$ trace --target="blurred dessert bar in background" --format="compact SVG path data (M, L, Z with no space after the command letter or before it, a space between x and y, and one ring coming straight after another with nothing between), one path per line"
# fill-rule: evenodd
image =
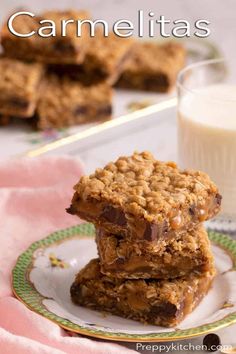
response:
M1 125L11 124L12 120L6 117L22 118L31 117L34 126L38 129L58 129L74 125L101 121L112 118L112 86L158 92L168 92L175 83L177 73L185 63L185 50L181 45L170 42L166 44L148 43L130 38L120 37L104 28L101 24L96 24L93 38L91 28L91 23L86 22L81 24L81 32L78 36L78 20L92 20L91 15L85 10L68 10L66 11L47 11L32 17L28 15L17 16L14 20L14 31L25 34L35 32L32 36L23 38L15 35L10 32L7 21L3 24L1 31L1 41L4 59L1 59L0 68L0 103ZM46 25L51 22L55 23L56 32L54 36L50 35L51 27ZM62 35L61 21L67 21L71 21L65 26L66 36ZM44 25L40 28L40 20L45 20ZM42 72L46 71L43 79Z
M107 81L111 85L116 82L117 78L120 76L125 64L132 54L132 50L134 46L134 41L131 39L121 38L110 32L106 38L101 30L97 30L94 37L89 38L89 45L83 63L79 65L53 65L49 66L49 70L54 72L59 75L65 75L75 80L81 81L86 85L103 81Z
M0 126L7 126L10 122L10 116L2 114L4 115L1 115L0 113Z
M66 36L61 36L60 31L54 36L46 37L42 37L37 34L37 31L39 27L39 21L48 19L49 20L54 21L57 29L61 28L61 19L84 20L90 18L90 14L85 11L78 11L72 10L70 11L47 11L35 17L27 16L17 16L14 20L14 27L15 31L25 34L35 31L36 33L30 37L20 37L16 36L9 31L7 23L4 24L1 33L1 40L5 55L11 57L23 60L28 60L41 61L45 63L78 63L83 62L88 45L89 33L87 25L83 27L82 37L76 36L76 23L70 23L66 29ZM44 30L44 35L47 35L47 30Z
M185 63L185 59L186 55L184 47L180 44L169 42L166 44L158 44L154 42L143 42L141 41L135 45L132 55L126 63L123 70L122 74L117 82L116 86L120 88L159 92L168 92L175 84L178 73Z
M74 81L67 77L61 77L51 74L46 77L44 81L42 93L40 97L37 109L38 124L38 128L43 129L68 127L72 125L97 121L103 121L111 118L112 112L112 89L108 84L104 83L89 86L85 86L78 81Z
M132 55L133 41L131 38L122 38L115 35L114 33L110 32L106 38L101 31L97 31L94 38L91 38L91 43L86 55L85 60L83 65L85 71L87 75L91 75L97 80L102 80L107 79L111 85L112 84L115 83L123 69L129 57Z
M7 116L31 117L34 113L39 95L41 82L44 70L43 66L37 63L30 63L22 62L18 60L1 57L0 60L0 114ZM4 122L7 122L6 118Z

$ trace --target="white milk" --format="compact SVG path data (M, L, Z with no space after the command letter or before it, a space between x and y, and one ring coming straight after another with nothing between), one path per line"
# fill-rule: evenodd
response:
M215 183L217 184L223 197L222 204L224 214L236 216L236 85L217 84L196 90L192 93L186 93L181 99L179 106L178 120L179 142L179 160L181 167L198 169L207 172Z

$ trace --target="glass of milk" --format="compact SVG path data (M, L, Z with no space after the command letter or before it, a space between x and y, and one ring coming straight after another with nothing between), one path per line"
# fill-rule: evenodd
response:
M230 67L228 63L223 59L205 61L191 65L182 70L178 78L178 149L179 163L182 168L201 170L209 174L211 178L217 185L223 197L222 202L222 211L218 217L209 223L209 226L215 229L226 231L236 231L236 77L229 71Z

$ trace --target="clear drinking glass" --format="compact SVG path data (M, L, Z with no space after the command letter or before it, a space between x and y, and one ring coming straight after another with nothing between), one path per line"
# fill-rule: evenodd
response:
M179 75L177 84L178 90L178 151L179 163L182 168L191 168L205 171L217 185L223 198L222 201L222 210L218 217L209 222L209 227L219 230L230 232L236 232L236 78L234 70L225 59L216 59L193 64L183 69Z

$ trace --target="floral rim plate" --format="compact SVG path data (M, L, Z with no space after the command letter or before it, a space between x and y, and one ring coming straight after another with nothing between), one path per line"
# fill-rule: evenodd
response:
M33 311L51 320L67 330L89 336L111 340L126 341L165 341L189 338L225 327L236 322L236 242L228 236L219 233L209 232L209 236L212 242L212 246L215 257L218 274L210 291L197 308L176 328L166 328L143 324L116 316L102 314L98 312L77 306L71 302L69 290L75 275L90 259L96 257L97 253L94 238L94 226L87 223L64 230L53 233L43 240L33 243L18 259L13 271L12 285L15 296Z

